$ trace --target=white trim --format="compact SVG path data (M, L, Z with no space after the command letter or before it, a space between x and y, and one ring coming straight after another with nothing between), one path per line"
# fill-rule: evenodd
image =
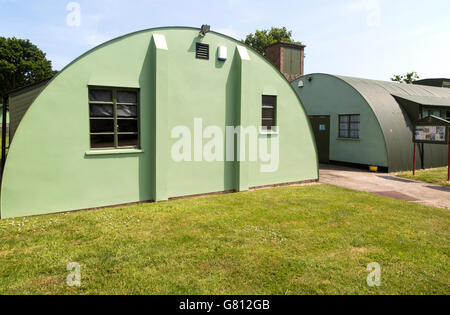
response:
M85 153L86 156L97 156L112 155L131 154L140 154L144 153L144 151L139 149L100 149L96 150L92 149L94 150L90 150Z
M155 43L156 48L159 49L164 50L168 50L168 48L165 36L161 34L153 34L153 38Z
M238 45L237 48L239 53L242 60L251 60L247 49L246 48L246 47Z
M259 131L260 135L279 135L279 127L275 126L270 130L267 129L261 126L260 125Z

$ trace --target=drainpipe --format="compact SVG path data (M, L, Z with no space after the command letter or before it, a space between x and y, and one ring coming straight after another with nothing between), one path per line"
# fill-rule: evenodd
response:
M5 164L6 156L6 147L7 119L7 108L8 98L9 100L8 94L4 94L3 97L3 107L2 128L2 137L1 158L1 179L3 179L3 173Z

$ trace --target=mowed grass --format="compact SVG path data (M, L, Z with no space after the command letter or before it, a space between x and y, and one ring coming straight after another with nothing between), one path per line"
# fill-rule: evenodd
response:
M414 177L412 171L400 173L396 175L403 178L416 180L434 184L447 187L450 187L450 182L447 181L448 177L448 167L440 168L422 170L418 170Z
M273 189L100 210L0 221L0 294L277 294L450 294L449 259L449 235L450 215L448 211L326 185L314 185ZM76 262L81 265L81 288L71 288L66 285L67 263ZM382 287L369 287L366 282L368 274L367 265L373 262L381 264Z

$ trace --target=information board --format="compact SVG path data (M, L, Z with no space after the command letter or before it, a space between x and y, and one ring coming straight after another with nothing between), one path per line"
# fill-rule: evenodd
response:
M416 126L415 133L415 142L441 143L444 144L448 143L448 137L447 133L448 127L446 126Z

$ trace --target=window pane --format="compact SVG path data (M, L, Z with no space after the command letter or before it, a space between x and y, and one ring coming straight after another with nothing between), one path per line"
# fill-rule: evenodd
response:
M340 126L340 130L348 130L349 126L348 128L348 123L341 123Z
M118 122L118 132L138 132L138 120L129 120L119 119Z
M90 117L113 117L113 113L114 113L113 109L113 105L104 105L94 104L90 104Z
M341 123L345 123L349 122L349 116L339 116L340 122Z
M275 114L274 108L263 108L262 111L262 118L265 118L274 119L274 112Z
M120 135L119 133L118 138L118 143L119 147L137 147L138 145L138 136L137 134L129 135Z
M262 127L266 127L267 130L271 130L273 126L274 126L273 121L272 119L263 119L262 123Z
M109 133L114 133L114 120L112 119L91 119L90 122L90 127L91 133L106 133L111 132Z
M350 133L350 137L356 139L360 138L359 137L359 131L351 131Z
M351 118L351 122L360 122L360 115L352 115Z
M263 106L267 105L275 107L277 102L277 97L275 96L263 96L262 99L262 104Z
M137 92L129 91L118 91L117 94L117 102L120 103L128 103L137 104Z
M92 102L113 102L112 91L108 90L89 90L89 100Z
M117 105L117 116L120 117L126 118L130 117L137 117L137 106L119 105Z
M91 135L91 148L114 148L114 135Z
M344 129L342 130L340 130L340 135L338 135L342 138L348 138L349 136L348 130Z
M272 127L276 125L276 113L277 97L275 96L271 96L263 95L262 98L262 127L268 130L272 130Z
M358 123L351 123L350 125L350 129L353 130L359 130L360 128L360 124Z

